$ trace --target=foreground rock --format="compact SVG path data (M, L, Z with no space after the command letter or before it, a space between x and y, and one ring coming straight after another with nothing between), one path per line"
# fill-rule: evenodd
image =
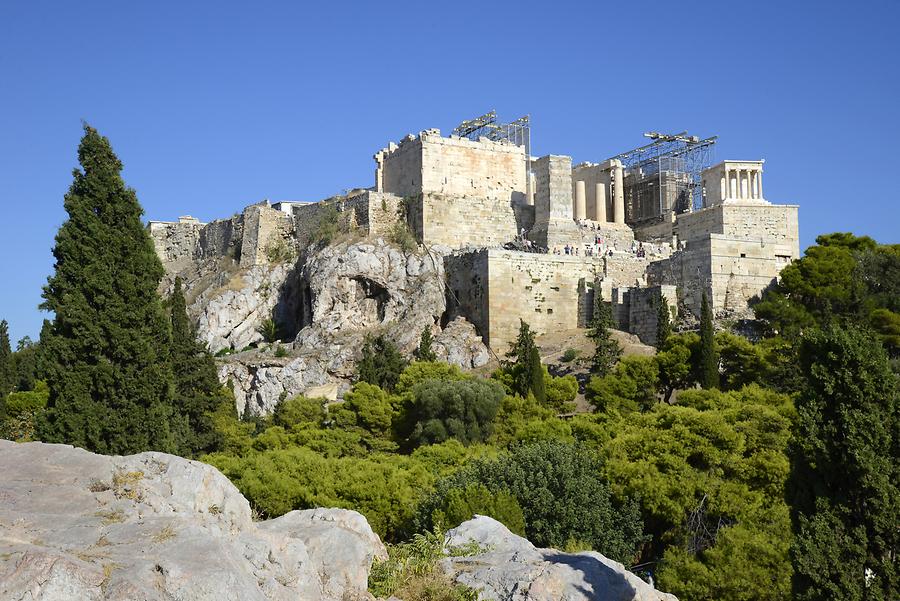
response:
M443 560L442 567L446 573L460 583L477 590L481 600L504 601L677 601L675 596L657 591L619 563L611 560L596 552L564 553L551 549L538 549L525 539L512 533L502 524L488 517L478 516L448 532L448 547L460 547L474 542L485 551L473 556L451 557Z
M248 502L223 475L210 465L154 452L124 457L101 456L68 446L37 443L18 444L0 440L0 599L21 601L138 600L269 600L346 601L368 599L366 583L373 558L386 555L383 546L362 515L348 510L324 509L291 512L275 520L253 523Z

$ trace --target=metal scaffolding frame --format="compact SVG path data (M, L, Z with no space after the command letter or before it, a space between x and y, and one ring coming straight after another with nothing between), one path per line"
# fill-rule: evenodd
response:
M621 161L631 182L629 198L627 209L629 220L637 221L652 217L661 217L668 209L680 213L695 210L704 207L701 172L712 165L714 161L717 136L701 139L684 131L676 134L662 134L657 131L643 134L654 141L648 144L619 154L610 159ZM647 203L653 196L656 201L656 211L648 216ZM667 199L677 199L666 204Z

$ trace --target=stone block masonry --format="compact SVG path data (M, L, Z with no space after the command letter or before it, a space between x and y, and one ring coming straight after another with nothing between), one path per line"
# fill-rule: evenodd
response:
M507 142L482 139L475 141L454 136L442 137L439 130L432 129L421 132L418 137L407 136L399 145L393 143L376 154L376 191L392 193L401 196L414 196L425 193L498 199L525 204L526 180L526 165L524 148Z
M678 299L676 286L670 285L664 285L640 288L614 288L612 292L612 304L614 320L618 328L636 335L646 344L657 345L656 335L658 320L658 308L660 303L665 303L670 315L670 320L674 321L677 316Z
M495 198L445 195L430 193L410 199L410 226L419 241L429 245L440 245L456 249L492 246L501 246L515 239L522 229L531 230L534 223L534 207L501 198Z
M520 317L538 333L577 329L582 321L580 299L586 292L587 284L603 278L605 259L598 257L581 257L528 253L491 248L452 256L445 263L449 287L453 292L450 304L451 311L455 309L475 324L486 343L499 355L506 352L518 334Z

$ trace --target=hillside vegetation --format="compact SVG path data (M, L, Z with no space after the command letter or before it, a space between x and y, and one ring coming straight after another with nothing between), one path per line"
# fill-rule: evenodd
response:
M45 290L46 307L54 312L37 344L25 339L12 351L5 322L0 323L0 437L64 442L107 454L160 450L197 458L216 466L236 484L260 517L273 518L294 509L328 506L357 509L393 548L374 590L385 596L402 590L421 599L468 599L471 591L415 585L402 570L428 555L422 574L433 573L435 537L477 513L493 517L538 545L571 550L594 549L654 579L660 588L688 600L899 599L900 433L897 362L900 357L900 248L847 234L824 234L755 305L757 332L753 340L719 328L705 309L699 332L676 333L661 322L657 354L624 356L609 328L609 307L599 302L589 332L592 348L566 357L591 373L582 391L574 376L551 376L528 325L522 322L515 346L488 378L434 360L427 334L411 363L384 337L372 336L362 350L357 383L337 404L301 396L283 399L272 416L242 420L216 378L213 359L194 339L179 287L169 300L156 296L162 269L139 219L138 199L119 177L121 166L105 139L87 126L79 155L82 166L65 201L69 217L57 236L56 269ZM594 410L572 412L580 391Z

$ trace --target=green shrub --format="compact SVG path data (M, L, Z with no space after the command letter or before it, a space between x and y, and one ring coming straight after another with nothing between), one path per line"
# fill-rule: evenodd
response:
M495 494L505 490L514 497L521 508L525 519L525 531L530 541L538 546L562 548L574 541L586 541L596 550L619 561L630 562L643 540L642 524L637 504L629 500L619 503L613 500L608 485L600 479L602 466L596 454L580 446L552 441L514 445L508 453L495 460L479 461L438 483L435 492L422 503L416 512L416 523L419 529L427 527L436 511L445 506L453 490L464 490L471 485L482 485Z
M473 518L476 514L488 516L502 523L511 531L521 536L525 536L525 519L521 508L515 498L507 490L500 490L494 493L481 483L473 483L462 489L456 489L449 491L441 506L433 511L430 523L441 528L454 528L463 522Z
M412 404L406 408L408 413L405 421L411 428L407 440L413 446L438 443L454 438L465 444L484 441L491 435L493 422L504 395L503 387L490 380L427 380L414 387Z
M561 357L561 361L567 363L574 361L581 354L580 350L573 348L568 348Z
M408 601L479 601L477 592L462 585L457 584L441 571L439 563L445 556L445 537L439 530L417 534L408 542L388 547L388 560L374 562L369 577L369 592L379 598L398 597ZM451 549L452 554L459 555Z
M34 389L30 391L14 392L8 394L5 399L0 399L0 438L21 442L34 440L36 422L46 409L49 393L49 389L46 383L39 380L34 382Z
M389 235L389 241L393 243L405 253L410 253L415 251L418 247L418 243L405 220L398 220L392 225Z

